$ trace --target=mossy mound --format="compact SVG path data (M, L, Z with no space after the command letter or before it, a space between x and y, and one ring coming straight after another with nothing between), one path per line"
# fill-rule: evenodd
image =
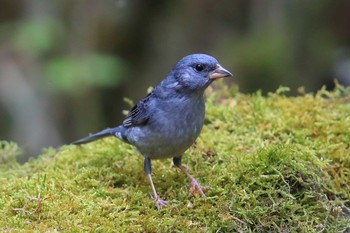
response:
M284 95L286 87L264 96L259 93L246 95L230 90L208 94L206 123L198 142L184 155L184 162L201 184L211 186L206 192L207 200L189 195L186 177L170 165L170 160L153 161L153 175L156 188L163 199L170 200L168 207L157 211L154 202L149 198L150 188L143 171L143 160L131 147L113 138L108 138L81 146L63 146L58 150L46 149L39 158L20 166L13 158L20 152L14 143L0 142L0 153L0 231L11 232L29 231L48 232L56 231L67 232L95 231L100 232L341 232L350 226L349 207L350 203L350 91L338 85L333 92L322 90L315 94L302 94L296 97L288 97Z

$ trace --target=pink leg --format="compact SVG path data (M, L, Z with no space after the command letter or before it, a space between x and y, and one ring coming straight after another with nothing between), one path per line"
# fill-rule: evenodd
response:
M161 209L159 208L165 207L167 203L167 201L160 199L159 196L158 196L153 183L152 179L151 174L146 175L148 176L149 182L150 182L153 193L152 199L156 200L156 206L159 211Z
M181 165L177 166L180 168L182 172L184 172L189 179L190 179L191 183L191 186L190 191L193 195L196 191L196 190L201 194L204 199L205 200L206 200L206 196L203 191L203 189L210 188L207 186L201 186L193 176L191 176L188 170L188 169Z

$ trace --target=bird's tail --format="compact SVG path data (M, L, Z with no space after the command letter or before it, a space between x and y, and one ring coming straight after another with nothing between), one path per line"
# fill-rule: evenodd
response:
M90 135L86 137L73 142L72 144L78 145L83 144L100 139L106 137L111 136L115 136L119 138L124 141L124 138L120 136L124 133L124 127L122 126L117 126L119 127L112 128L108 128L97 133L93 134Z

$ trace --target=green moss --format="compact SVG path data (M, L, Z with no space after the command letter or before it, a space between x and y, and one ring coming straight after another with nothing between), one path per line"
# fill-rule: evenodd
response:
M15 158L19 155L20 155L22 151L21 150L16 143L12 142L2 141L0 139L0 164L11 163L15 162Z
M11 158L18 154L18 147L2 142L0 149L1 158L7 162L0 165L0 231L16 232L24 231L49 232L53 231L72 232L93 231L102 232L248 232L320 232L341 232L350 226L348 210L350 203L350 145L350 90L339 86L333 92L322 90L315 94L302 94L296 97L285 97L286 88L281 88L265 97L258 92L252 95L245 95L233 90L217 91L208 95L206 123L202 133L196 144L185 153L184 161L201 184L211 186L206 192L207 200L189 195L186 177L175 168L170 168L170 160L153 161L153 173L155 185L162 198L171 201L167 207L157 212L154 202L149 198L150 189L148 181L143 172L142 159L132 147L112 138L105 139L81 146L63 146L57 151L47 148L38 158L23 165L16 164Z

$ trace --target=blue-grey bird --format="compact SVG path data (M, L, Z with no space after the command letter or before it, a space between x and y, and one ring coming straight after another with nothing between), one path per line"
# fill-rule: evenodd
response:
M138 151L144 158L144 170L148 177L153 193L153 197L156 202L157 209L166 205L167 201L162 200L157 193L152 180L151 173L151 160L155 159L172 158L174 165L181 169L191 181L191 192L199 191L203 198L207 198L202 189L203 188L181 163L183 153L193 144L200 133L203 125L205 113L205 101L203 95L205 90L214 80L225 77L231 77L232 75L229 71L223 68L214 57L204 54L192 54L181 59L173 68L164 80L157 86L150 93L131 109L128 115L121 125L114 128L108 128L79 140L72 143L75 144L81 144L93 141L108 136L114 136L122 141L135 146Z

